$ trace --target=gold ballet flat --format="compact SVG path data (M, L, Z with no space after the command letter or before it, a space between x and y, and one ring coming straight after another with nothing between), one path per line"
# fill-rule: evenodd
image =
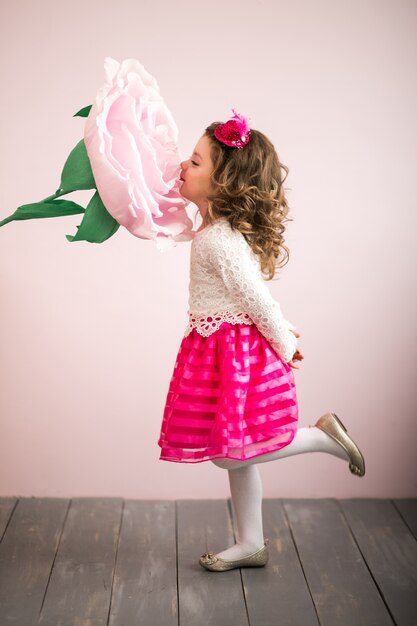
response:
M315 426L325 432L344 448L348 454L350 459L349 468L352 473L359 476L363 476L365 473L365 463L364 458L358 447L347 433L347 429L335 413L326 413L318 419L314 426Z
M201 556L198 563L203 567L211 571L224 571L242 567L261 567L267 564L269 556L267 545L270 539L266 539L264 545L257 551L241 559L235 560L225 560L217 556L211 552L206 553Z

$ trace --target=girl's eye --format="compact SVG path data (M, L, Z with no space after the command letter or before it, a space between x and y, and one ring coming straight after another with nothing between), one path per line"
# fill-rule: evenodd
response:
M192 159L191 161L194 165L198 165L199 164L194 161Z

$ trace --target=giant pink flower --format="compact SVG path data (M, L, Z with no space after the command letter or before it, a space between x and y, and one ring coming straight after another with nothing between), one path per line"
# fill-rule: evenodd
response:
M162 249L193 238L192 222L184 209L189 202L179 194L181 157L178 146L178 130L175 122L160 94L157 82L136 59L126 59L121 63L107 56L104 63L106 81L98 91L85 125L84 140L99 195L108 212L134 235L140 238L156 240L157 248Z

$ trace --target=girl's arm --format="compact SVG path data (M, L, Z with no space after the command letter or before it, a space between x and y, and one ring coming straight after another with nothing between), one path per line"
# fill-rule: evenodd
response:
M222 278L233 300L240 307L241 311L247 313L258 328L285 362L289 363L297 349L297 338L291 330L296 328L284 318L280 305L272 296L259 271L258 265L254 263L252 250L241 233L230 229L213 229L209 244L211 258Z

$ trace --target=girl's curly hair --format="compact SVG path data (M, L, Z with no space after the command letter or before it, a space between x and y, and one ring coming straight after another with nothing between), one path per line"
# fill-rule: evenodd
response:
M271 280L279 267L283 267L289 260L289 250L284 244L285 222L293 220L288 215L289 209L284 193L283 184L288 175L289 169L281 163L273 145L267 137L259 131L251 129L250 140L243 149L230 147L218 141L214 136L214 130L220 122L214 122L205 129L205 133L211 140L211 157L214 166L211 178L213 192L207 196L208 205L205 217L206 224L211 224L217 217L226 217L231 225L232 229L237 229L242 233L254 252L260 257L261 270L267 280Z

